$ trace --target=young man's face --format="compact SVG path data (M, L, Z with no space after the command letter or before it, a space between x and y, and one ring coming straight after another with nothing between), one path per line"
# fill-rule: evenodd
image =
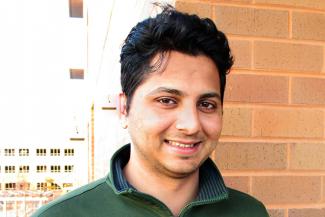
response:
M222 106L220 96L220 84L218 71L213 61L204 55L192 56L172 51L168 57L166 68L161 72L153 72L142 84L138 86L134 94L127 119L128 127L132 142L131 157L134 155L140 165L153 171L173 177L185 177L197 171L200 165L204 162L214 149L219 138L222 126Z

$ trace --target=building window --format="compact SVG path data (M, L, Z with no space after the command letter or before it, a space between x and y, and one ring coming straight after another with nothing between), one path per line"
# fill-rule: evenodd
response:
M62 188L58 185L59 184L54 183L51 183L51 190L58 190Z
M69 188L73 187L73 183L63 183L63 188Z
M15 190L16 188L16 183L5 183L5 190Z
M29 173L29 166L20 166L19 168L19 172L22 173Z
M64 170L66 172L72 172L73 170L73 165L65 165Z
M64 155L67 156L74 156L74 149L64 149Z
M15 166L5 166L5 173L15 173Z
M82 69L70 69L70 79L84 79L84 70Z
M81 18L83 18L83 0L69 0L69 9L70 17Z
M36 168L37 173L42 173L46 172L47 168L45 165L38 165Z
M60 166L58 165L55 165L51 166L51 171L52 173L56 173L60 172Z
M50 151L50 155L53 156L59 156L60 154L60 149L51 149Z
M37 183L37 190L46 190L47 188L47 183L43 182L39 183Z
M19 149L19 156L29 156L29 149Z
M36 155L39 156L46 156L46 149L36 149Z
M31 184L27 182L21 182L16 184L16 189L19 190L30 190L30 188Z
M15 154L15 149L5 149L5 156L14 156Z

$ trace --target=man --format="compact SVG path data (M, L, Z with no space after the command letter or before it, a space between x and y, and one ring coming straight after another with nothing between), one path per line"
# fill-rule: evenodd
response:
M222 106L227 73L234 62L225 35L217 29L211 19L201 19L195 15L183 14L170 7L165 7L162 13L139 23L132 29L125 41L121 54L121 81L123 94L121 94L121 112L124 128L128 128L132 143L119 149L112 158L110 174L104 178L80 188L45 206L35 213L33 217L74 217L78 216L115 217L176 216L201 217L215 216L222 217L267 217L268 215L263 204L248 195L226 187L219 172L214 164L208 157L216 147L222 128Z

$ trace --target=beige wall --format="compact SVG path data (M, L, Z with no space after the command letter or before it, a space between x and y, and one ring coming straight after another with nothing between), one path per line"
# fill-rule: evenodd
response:
M220 30L224 31L228 36L236 61L233 69L228 77L224 115L224 127L219 146L213 156L222 172L228 185L246 192L258 198L265 203L272 217L316 217L325 216L325 56L325 1L317 0L235 0L231 1L209 0L178 0L175 8L191 13L197 13L203 17L208 17L214 20Z

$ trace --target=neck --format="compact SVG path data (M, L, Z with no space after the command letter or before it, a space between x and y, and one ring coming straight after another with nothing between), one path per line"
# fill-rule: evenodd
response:
M150 195L158 199L164 203L172 212L174 216L178 216L185 205L194 200L197 195L199 184L199 170L183 178L176 178L162 174L159 174L149 167L143 166L140 161L133 158L131 153L130 160L124 168L124 174L129 183L133 186L139 191ZM143 181L145 176L145 182Z

